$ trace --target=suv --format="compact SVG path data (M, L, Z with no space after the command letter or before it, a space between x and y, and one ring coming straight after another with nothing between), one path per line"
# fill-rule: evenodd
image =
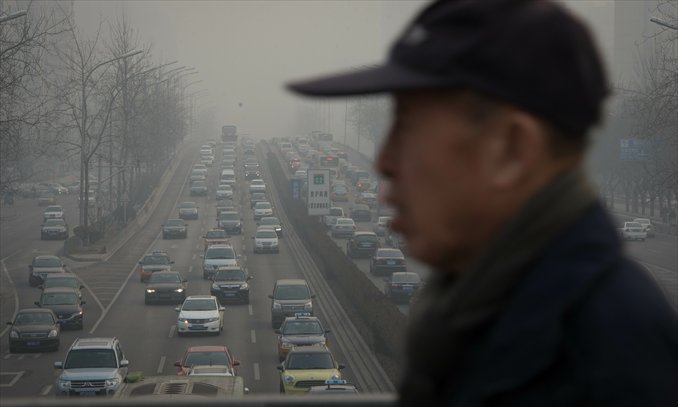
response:
M216 297L219 301L222 304L228 301L239 301L249 305L249 295L250 291L248 282L254 277L248 275L246 271L239 266L226 266L217 269L212 276L212 283L210 289L210 294Z
M115 338L90 337L92 338L77 338L69 349L64 362L54 362L54 368L61 370L55 387L57 395L112 395L119 389L127 374L129 361L125 359L119 340Z
M224 245L210 245L202 256L203 260L203 279L209 279L215 273L217 269L223 266L238 266L238 261L235 249L229 243Z
M29 266L29 286L36 286L40 285L48 274L59 273L67 273L66 266L59 257L51 255L41 255L33 258L32 262Z
M282 279L276 281L273 292L268 298L272 299L271 305L272 327L278 329L286 317L292 317L301 312L308 313L311 317L313 314L313 309L312 300L316 296L311 294L310 288L305 280L301 279Z

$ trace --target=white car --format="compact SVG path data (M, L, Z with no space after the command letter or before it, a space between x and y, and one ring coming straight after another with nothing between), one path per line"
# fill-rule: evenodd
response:
M650 219L646 218L637 218L632 220L634 221L632 222L636 222L641 224L648 237L654 236L654 233L652 224Z
M216 193L216 197L218 200L225 199L232 199L233 197L233 190L231 186L229 185L220 185L217 190Z
M254 240L254 253L261 253L268 252L279 253L279 243L278 236L276 232L272 227L263 226L256 229Z
M306 180L307 178L307 171L303 170L296 170L292 177L293 179L297 179Z
M647 233L646 233L642 224L637 222L625 222L623 227L618 230L623 240L639 240L644 241L647 237Z
M250 193L257 192L266 192L266 187L265 183L263 179L253 179L250 183L249 189Z
M202 256L203 260L203 278L208 279L219 267L226 266L234 266L238 265L237 255L233 246L226 244L218 244L216 245L210 245Z
M254 206L254 219L258 220L264 217L273 216L273 207L270 202L266 201L259 201Z
M63 209L60 205L51 205L53 206L49 206L44 210L43 217L44 220L51 219L62 219L64 218L64 214Z
M182 336L187 333L212 333L219 335L223 328L223 313L225 308L220 306L215 296L207 295L194 295L186 298L181 307L177 307L176 310L179 314L177 322L177 332L178 336Z
M345 217L344 211L342 207L330 207L329 214L324 216L324 221L325 225L327 228L331 228L336 222L338 218L342 218Z
M379 236L385 236L390 222L393 218L389 216L379 216L377 222L374 227L374 232Z
M354 220L350 218L338 218L335 224L331 228L331 233L332 237L352 237L356 230L356 226Z

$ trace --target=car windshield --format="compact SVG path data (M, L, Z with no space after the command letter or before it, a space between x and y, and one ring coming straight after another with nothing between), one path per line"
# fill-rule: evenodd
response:
M161 255L148 255L143 258L142 263L144 265L168 265L170 264L170 260L167 256Z
M217 310L216 300L209 298L204 299L187 299L184 303L182 309L184 311L208 311Z
M305 285L297 284L295 285L278 285L275 290L274 294L274 298L280 300L293 300L310 299L310 293L308 287Z
M420 278L418 274L414 273L394 273L392 276L392 282L397 283L418 283L420 282Z
M239 214L235 213L221 213L219 219L222 220L240 220L240 218Z
M46 226L64 226L65 224L65 222L61 219L49 219L43 224Z
M253 193L251 196L252 199L259 199L259 200L267 198L265 197L267 196L263 193Z
M290 370L324 369L334 369L335 367L332 357L329 353L321 352L314 352L312 353L298 353L290 354L287 360L287 364L286 368Z
M78 303L79 299L76 293L44 293L41 298L41 303L43 306L56 305L74 305Z
M245 274L242 270L238 269L234 269L232 270L218 270L214 276L214 280L221 281L245 281Z
M318 321L293 320L285 323L281 331L285 335L320 335L324 333L322 327Z
M401 251L400 250L386 249L378 249L377 254L378 257L389 258L402 258L404 257Z
M56 258L50 258L35 258L32 264L34 268L50 268L61 267L62 263L60 259Z
M235 253L233 249L229 247L209 247L205 255L205 259L235 259Z
M55 322L51 314L44 312L37 312L33 313L21 313L17 314L13 324L16 326L35 325L53 325Z
M262 180L258 180L254 179L256 180L252 180L251 185L256 186L260 186L264 185L264 181Z
M64 363L64 369L104 368L117 368L117 364L115 352L111 349L73 349L68 352L67 357Z
M179 226L183 227L184 225L184 221L182 220L178 220L168 220L165 225L168 226Z
M62 212L62 208L59 206L48 206L45 210L45 212Z
M642 228L642 225L640 223L636 222L627 222L626 225L626 227L631 228Z
M77 278L65 277L51 277L45 279L43 285L44 288L63 287L75 288L79 288L80 283Z
M338 219L337 222L337 224L342 225L353 225L354 223L355 222L351 219Z
M180 283L181 279L179 275L175 273L153 273L149 279L149 283Z
M274 217L264 217L266 218L262 218L259 223L261 225L269 225L276 226L280 225L280 223L278 219Z
M228 236L224 230L218 229L220 230L211 230L206 233L206 238L209 239L216 239L227 238Z
M187 367L191 367L195 365L219 365L230 366L231 362L228 356L225 352L221 351L214 351L212 352L208 351L206 352L191 352L187 354L183 366Z
M275 231L270 229L264 229L260 230L257 230L255 237L258 238L277 238L277 235Z
M267 202L259 202L255 204L255 209L271 209L271 204Z
M369 234L370 235L359 235L355 236L355 238L357 241L364 242L377 242L378 240L377 236Z
M223 192L227 192L232 191L232 187L228 185L222 185L218 187L218 190Z
M203 181L196 181L192 184L192 188L206 188L206 183Z

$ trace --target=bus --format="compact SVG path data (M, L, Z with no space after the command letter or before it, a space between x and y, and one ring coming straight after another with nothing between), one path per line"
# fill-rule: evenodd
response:
M333 137L332 133L326 133L318 131L314 131L310 133L311 144L314 148L320 152L328 153L332 147Z
M318 157L318 163L317 167L320 169L326 169L330 170L331 177L336 178L338 173L339 165L339 161L338 157L332 155L324 154L320 154Z

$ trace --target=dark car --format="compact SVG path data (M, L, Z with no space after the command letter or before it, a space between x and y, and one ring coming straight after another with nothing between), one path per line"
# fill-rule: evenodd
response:
M260 192L255 192L250 195L250 207L252 208L259 202L267 202L268 200L266 193Z
M250 291L248 282L254 277L248 275L240 266L222 266L217 269L211 277L212 282L210 290L210 294L216 297L221 304L228 302L242 302L249 305L249 295Z
M174 363L174 366L178 368L177 375L184 376L188 374L193 366L203 365L214 366L227 366L230 376L236 376L238 372L235 368L240 365L240 361L234 358L226 346L192 346L187 349L182 358Z
M318 318L306 313L300 313L295 316L286 318L279 329L274 330L278 335L278 355L280 361L284 360L291 348L299 346L327 345L327 339L326 334L331 331L325 329Z
M402 272L406 271L406 263L404 255L401 250L393 248L379 248L374 254L371 260L369 270L371 274L382 275L391 274L395 272Z
M84 286L76 275L69 273L57 273L55 274L50 274L46 275L40 287L42 289L61 287L71 288L75 290L78 294L80 298L82 298L82 294L81 290L85 287Z
M69 236L69 231L68 226L63 219L47 219L41 226L41 240L54 239L67 239Z
M67 272L67 267L59 257L52 255L40 255L34 257L31 264L28 266L29 270L29 285L33 286L37 286L41 284L46 276L50 274L61 274Z
M387 297L394 301L402 300L406 302L413 296L414 296L419 289L421 284L421 280L418 274L413 272L395 272L386 280L385 293Z
M235 205L232 199L221 199L216 201L216 206L217 218L222 212L229 211L234 211L235 209Z
M356 231L347 243L346 250L347 255L352 258L361 257L370 257L374 255L379 246L379 241L377 236L374 232L362 231Z
M62 328L69 327L74 327L78 329L83 329L83 311L82 306L86 303L81 300L78 293L75 289L62 287L43 289L39 302L38 300L34 303L39 307L49 309L55 313Z
M222 228L226 233L231 234L242 234L242 218L238 212L234 211L224 211L219 214L218 221L218 227Z
M178 214L180 219L199 219L198 207L195 202L183 202L179 204L178 210Z
M160 271L152 274L149 279L145 289L145 304L160 302L183 303L186 297L186 285L187 281L179 272L173 271Z
M257 225L261 227L262 226L269 227L272 229L274 229L278 237L282 237L283 233L281 224L280 220L276 217L262 217L257 223Z
M368 205L362 204L357 204L350 210L350 216L355 222L362 221L368 221L368 222L372 220L372 214L371 210Z
M261 177L261 173L258 165L249 164L245 164L245 178L248 180L256 179Z
M172 238L187 238L187 224L181 219L168 219L165 224L162 225L162 235L163 239Z
M205 196L208 194L208 190L207 185L205 181L193 181L190 188L190 195L193 196Z
M12 322L6 322L12 327L9 333L9 352L14 353L20 351L37 351L42 350L57 351L60 343L60 327L58 323L57 317L52 310L43 308L28 308L19 310Z

